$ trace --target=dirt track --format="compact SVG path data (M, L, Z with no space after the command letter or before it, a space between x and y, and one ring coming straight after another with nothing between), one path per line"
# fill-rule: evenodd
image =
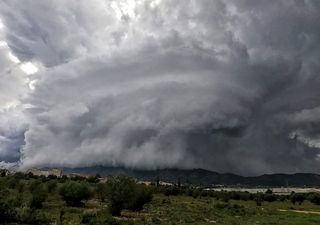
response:
M290 210L282 209L278 209L278 211L285 212L294 212L308 214L315 214L320 215L320 212L318 211L312 211L298 210Z

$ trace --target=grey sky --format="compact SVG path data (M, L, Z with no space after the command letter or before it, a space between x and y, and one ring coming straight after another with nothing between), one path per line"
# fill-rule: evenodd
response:
M1 0L0 5L0 77L0 160L10 164L15 163L23 169L35 166L65 166L118 165L139 168L160 168L169 167L192 168L199 167L224 172L233 172L247 175L278 172L320 172L319 156L320 140L320 75L320 4L317 0L309 1L280 0L276 1L252 0L156 0L152 1L62 0L53 1L45 0Z

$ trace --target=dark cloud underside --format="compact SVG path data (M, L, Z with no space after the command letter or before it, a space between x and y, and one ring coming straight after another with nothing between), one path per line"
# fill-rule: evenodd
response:
M19 0L2 0L0 4L0 18L4 26L0 31L0 39L8 45L0 49L1 78L0 89L0 159L9 162L16 161L21 168L37 166L66 166L119 165L142 168L156 168L173 167L190 168L199 167L224 172L234 172L248 175L277 172L320 172L319 160L320 136L320 72L320 22L320 5L317 0L304 1L210 0L142 1L67 0L26 0L23 5ZM38 67L39 72L27 76L7 57L10 52L23 63L31 62Z

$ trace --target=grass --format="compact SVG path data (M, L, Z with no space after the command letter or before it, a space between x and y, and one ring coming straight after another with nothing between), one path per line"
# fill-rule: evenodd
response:
M300 205L294 205L290 202L264 202L258 207L254 201L248 201L232 200L227 203L208 197L194 198L186 196L165 196L161 194L156 194L151 203L147 204L144 210L138 213L136 212L124 211L118 220L123 224L140 225L177 225L190 224L205 225L209 224L230 225L285 225L320 225L320 215L311 214L307 214L290 211L281 212L277 209L295 210L316 211L320 212L320 207L309 202L305 202ZM104 210L107 214L107 204L101 204L96 200L89 200L83 208L71 207L66 207L64 203L57 194L48 198L44 205L44 208L40 210L54 220L59 221L61 210L63 210L63 224L73 225L77 224L81 224L82 215L86 212L99 211Z
M146 205L144 210L140 212L123 211L121 217L115 218L119 223L125 225L182 225L186 224L207 225L213 224L224 225L316 225L320 225L320 215L316 214L309 214L292 211L294 210L311 211L320 213L320 207L308 201L303 202L301 205L297 204L293 205L290 201L263 202L261 206L256 206L256 202L252 201L232 200L226 203L211 197L201 197L195 198L187 196L166 196L162 194L155 194L152 201ZM55 191L49 195L43 205L43 208L36 211L37 215L43 215L56 223L52 224L74 225L81 224L82 216L86 213L96 213L102 217L110 217L107 203L101 203L95 198L86 201L83 207L67 207L59 194ZM24 191L20 192L15 189L3 189L4 195L9 199L14 198L18 196L21 202L26 202L31 197L29 193ZM23 214L25 209L22 204L19 209L19 213ZM289 211L278 211L280 209ZM62 217L62 223L59 222Z
M269 225L273 224L308 225L316 225L320 224L320 215L298 213L296 212L281 212L277 209L291 209L313 211L320 211L320 207L305 201L302 205L294 205L290 202L280 202L266 203L265 201L261 207L257 207L254 201L232 201L225 203L209 198L199 198L195 199L191 197L181 196L174 196L166 197L162 195L156 195L152 203L148 205L147 209L151 214L151 216L147 217L148 224L165 224L169 225L190 224L197 224L201 225L208 224L235 225L245 225L262 224Z

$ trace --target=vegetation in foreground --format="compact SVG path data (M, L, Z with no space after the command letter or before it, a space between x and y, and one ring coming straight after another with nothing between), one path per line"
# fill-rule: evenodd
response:
M271 190L264 193L252 194L245 192L217 192L194 187L180 187L176 186L166 187L145 186L138 184L131 178L124 176L118 176L110 177L106 183L100 183L98 177L93 177L86 179L78 177L74 178L38 177L18 173L13 176L6 176L0 177L0 224L56 224L61 225L68 224L72 225L81 224L97 225L108 224L112 225L123 224L134 225L159 224L167 225L190 224L219 224L224 225L265 224L320 225L320 195L316 193L301 194L296 193L286 196L278 196L273 194Z

